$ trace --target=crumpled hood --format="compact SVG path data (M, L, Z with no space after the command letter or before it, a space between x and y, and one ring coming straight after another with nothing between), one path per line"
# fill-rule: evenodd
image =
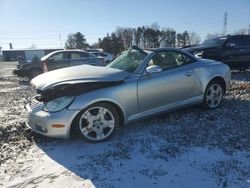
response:
M79 65L81 66L76 66L65 68L60 69L44 73L36 77L31 80L31 85L35 86L35 89L40 91L44 91L45 90L61 84L73 84L77 83L96 82L114 82L121 81L125 79L131 75L131 73L121 70L111 68L107 67L103 67L87 65Z

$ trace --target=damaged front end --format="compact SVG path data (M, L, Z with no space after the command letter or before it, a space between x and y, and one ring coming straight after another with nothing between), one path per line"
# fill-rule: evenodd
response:
M43 91L37 90L37 93L38 95L34 97L37 101L46 103L60 97L67 96L75 96L92 91L103 88L110 87L120 84L123 81L113 81L111 82L89 82L70 84L64 84L62 83L53 87Z
M32 79L30 83L34 87L37 92L38 96L35 96L35 100L40 103L47 107L50 106L51 112L55 112L54 106L59 107L56 109L60 109L60 105L66 106L66 100L69 107L71 101L77 96L81 95L85 93L120 84L122 82L132 75L125 71L104 67L98 67L87 65L80 65L82 66L77 66L59 69L42 74Z

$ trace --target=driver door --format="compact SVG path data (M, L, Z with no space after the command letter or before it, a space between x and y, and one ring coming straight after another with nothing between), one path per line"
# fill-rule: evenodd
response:
M50 58L49 59L49 60L47 64L48 68L49 71L62 68L70 66L70 53L66 52L60 52L55 54Z
M138 96L139 104L141 112L144 112L155 109L155 110L169 106L173 105L176 103L184 101L192 96L192 88L194 81L194 77L193 64L196 60L183 54L179 52L173 51L163 51L157 53L149 62L148 66L153 65L157 65L162 68L162 72L152 73L146 73L139 79L138 84Z

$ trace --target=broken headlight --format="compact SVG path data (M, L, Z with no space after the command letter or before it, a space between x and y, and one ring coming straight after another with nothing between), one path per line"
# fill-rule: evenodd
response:
M44 111L51 112L56 112L62 110L67 107L73 102L74 98L73 96L62 96L64 97L60 97L51 101L47 102L43 108Z

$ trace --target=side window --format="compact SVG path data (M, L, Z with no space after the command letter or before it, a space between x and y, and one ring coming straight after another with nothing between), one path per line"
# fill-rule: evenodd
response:
M83 54L82 52L80 56L82 57L80 58L86 58L90 57L90 54L88 53L83 52ZM93 54L93 56L94 56L94 55Z
M231 44L232 45L235 47L239 47L242 46L241 39L239 36L233 36L235 37L230 37L227 41L227 45Z
M184 64L190 64L195 62L197 61L193 58L185 54L182 54L184 62L186 63Z
M242 45L246 47L250 47L250 35L244 35L243 37L242 35L242 40L243 44Z
M53 58L54 60L55 61L59 61L64 59L63 54L64 53L58 53L56 54L50 58Z
M104 53L100 53L101 58L102 57L106 57L107 55Z
M78 53L71 53L71 59L80 59L81 57L82 56Z
M196 61L192 58L186 55L179 52L171 51L165 51L163 52L158 52L149 62L148 66L152 65L156 65L160 66L163 70L181 66L185 64L189 64L194 62Z

